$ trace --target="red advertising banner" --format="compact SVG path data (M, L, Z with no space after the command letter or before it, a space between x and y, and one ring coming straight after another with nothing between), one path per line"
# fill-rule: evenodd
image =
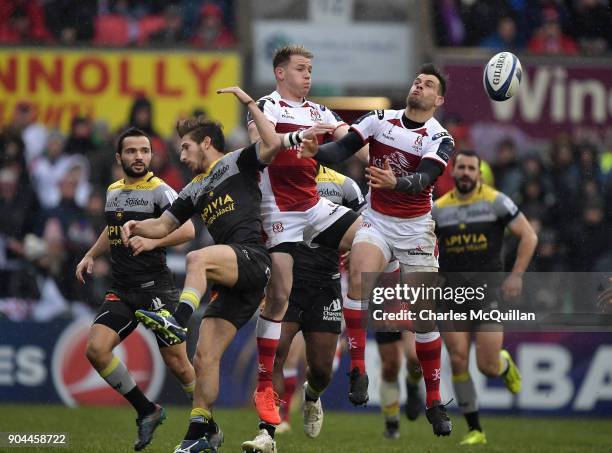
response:
M488 98L483 87L483 71L487 58L439 59L440 64L449 76L450 83L444 107L446 115L458 117L474 128L473 142L476 148L490 148L492 139L505 135L510 135L521 144L532 141L547 140L562 133L569 134L579 140L585 139L599 143L612 143L612 62L593 59L550 59L519 56L523 70L522 81L518 94L505 102L494 102Z

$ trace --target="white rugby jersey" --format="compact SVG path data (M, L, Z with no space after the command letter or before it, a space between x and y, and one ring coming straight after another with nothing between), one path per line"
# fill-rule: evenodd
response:
M317 189L316 177L317 173L317 163L313 158L299 159L297 155L298 146L280 151L272 162L263 172L260 185L262 192L262 212L281 211L306 211L317 203L320 198ZM275 126L277 134L304 130L312 126L316 122L330 123L339 126L345 124L336 114L324 106L305 99L300 103L282 99L278 92L274 91L270 95L260 98L257 103L260 109ZM319 142L322 143L327 137L319 136ZM248 124L252 121L249 115Z
M448 161L451 156L446 147L440 148L440 144L447 141L453 142L452 138L436 119L432 117L420 127L413 129L406 128L402 122L402 116L405 110L378 110L372 111L358 119L351 127L369 146L370 164L383 169L385 160L388 159L395 176L402 177L415 172L422 159L431 159L446 167ZM431 211L433 185L419 194L408 194L392 190L387 190L372 188L370 194L370 208L385 215L401 218L410 218L422 216Z

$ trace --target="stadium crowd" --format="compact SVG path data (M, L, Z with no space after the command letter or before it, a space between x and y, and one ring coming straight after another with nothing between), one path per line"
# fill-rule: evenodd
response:
M188 45L196 48L220 50L235 47L236 41L232 30L233 16L233 0L176 0L172 1L150 0L4 0L0 6L0 44L45 45L60 45L67 46L89 44L104 46L156 46Z
M512 0L437 0L432 8L437 44L441 46L479 46L496 50L527 51L534 54L559 55L601 55L612 50L612 8L609 0L538 0L534 1Z

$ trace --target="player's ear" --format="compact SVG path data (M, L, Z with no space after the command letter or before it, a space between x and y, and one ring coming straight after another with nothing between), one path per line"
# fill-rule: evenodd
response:
M437 109L438 108L444 104L445 97L437 95L436 98L434 105Z
M121 160L121 155L119 153L115 153L115 155L116 163L121 166L122 165Z
M285 76L285 69L281 66L276 66L278 67L274 68L275 77L276 79L281 81L284 80Z

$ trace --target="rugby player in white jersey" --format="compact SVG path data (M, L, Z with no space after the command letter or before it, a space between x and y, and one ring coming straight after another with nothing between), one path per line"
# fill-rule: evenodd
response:
M348 126L326 107L306 99L311 86L312 61L313 55L303 47L293 45L278 49L272 57L277 90L258 100L258 105L279 134L285 134L285 148L264 171L260 185L262 192L262 219L266 240L266 245L272 257L272 276L266 292L266 302L257 324L257 338L259 359L258 384L254 399L262 423L273 435L273 426L282 422L277 407L278 396L274 392L272 384L272 370L281 330L281 322L285 313L292 286L293 249L302 241L343 251L350 249L356 231L361 223L358 214L347 208L320 197L316 186L317 162L313 159L298 159L297 153L304 131L320 123L330 124L328 138L339 139L348 132ZM351 388L365 377L363 367L355 371L351 384ZM249 133L251 141L255 142L259 137L256 127L249 118ZM354 400L349 390L349 398L356 404L366 403L360 399ZM367 146L360 155L367 153Z
M410 88L405 109L371 111L352 124L350 132L340 140L320 146L314 140L304 140L299 156L316 158L319 162L331 164L339 162L354 154L365 145L369 144L370 165L366 171L371 189L368 208L363 212L362 226L356 234L351 254L349 291L347 304L362 308L363 319L367 318L367 299L370 292L362 288L362 273L380 273L392 258L399 260L403 282L418 286L426 280L435 280L426 274L438 271L437 249L431 210L432 205L431 192L435 180L444 170L453 152L454 144L452 137L433 116L437 108L443 104L446 91L446 79L433 64L425 64L419 70ZM416 348L426 385L426 414L435 435L449 435L453 427L440 398L440 365L441 339L434 322L417 317L413 324L416 331ZM417 300L417 309L433 309L433 303ZM362 336L350 335L365 342L365 328Z

